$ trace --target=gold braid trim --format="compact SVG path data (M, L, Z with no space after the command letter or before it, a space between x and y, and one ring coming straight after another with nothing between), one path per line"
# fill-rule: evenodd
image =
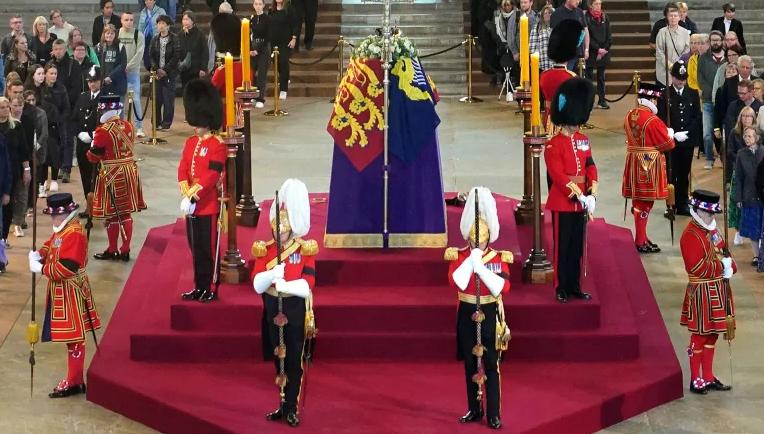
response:
M185 180L179 182L179 187L182 195L187 197L188 195L189 185L187 181Z
M569 188L571 192L568 196L569 198L578 197L582 195L583 194L580 188L573 182L571 181L565 185Z
M203 189L203 186L197 183L193 184L195 185L190 186L186 192L186 197L190 199L200 200L199 199L198 193Z
M591 185L589 188L589 193L592 195L596 196L598 191L598 181L594 180L596 181L591 181Z

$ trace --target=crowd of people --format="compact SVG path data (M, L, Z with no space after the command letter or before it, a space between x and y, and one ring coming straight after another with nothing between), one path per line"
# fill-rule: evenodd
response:
M34 197L44 197L59 190L59 183L70 184L73 167L78 167L84 195L93 191L93 165L86 157L95 128L99 123L97 106L100 95L117 95L126 107L121 118L127 117L127 94L132 92L135 138L144 138L141 86L148 83L147 70L156 73L156 111L153 117L157 130L169 130L173 125L176 88L196 78L210 79L221 62L221 53L217 52L214 34L206 35L196 24L196 16L183 0L138 0L136 6L120 11L113 0L99 0L100 13L93 20L89 41L83 30L67 22L61 10L54 9L34 19L30 31L26 31L23 16L16 14L9 19L10 30L0 41L0 135L5 139L0 147L0 198L2 205L0 224L0 273L7 263L4 253L10 231L17 237L25 237ZM251 21L251 48L253 80L259 90L255 106L263 109L267 90L266 76L270 67L272 48L279 48L280 99L286 99L289 85L289 60L292 52L299 51L301 41L305 50L312 50L317 16L317 0L275 0L267 6L263 0L254 0ZM235 1L206 0L214 14L235 14ZM32 179L33 161L36 168L34 183ZM306 32L300 38L303 22Z

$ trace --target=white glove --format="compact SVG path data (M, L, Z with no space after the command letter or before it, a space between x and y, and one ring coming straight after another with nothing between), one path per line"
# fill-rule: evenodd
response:
M29 267L31 272L35 273L39 273L42 271L43 265L42 263L37 260L34 260L30 258L29 263Z
M289 281L288 282L282 279L276 279L275 282L277 291L282 293L289 294L303 298L307 298L310 294L310 289L308 284L305 279L300 279Z
M181 201L180 206L180 210L183 215L189 215L192 213L190 210L192 204L190 199L186 197L184 197Z
M256 274L253 280L253 286L255 290L258 294L262 294L273 284L274 278L274 274L273 270L268 270Z
M470 253L469 259L471 262L474 270L478 265L482 264L482 258L484 254L483 250L482 250L478 248L473 248Z
M452 274L452 277L455 283L460 290L464 291L467 287L474 270L473 263L470 257L465 260L462 263Z
M673 129L669 127L668 129L667 127L667 131L669 138L673 139L675 135L675 133Z
M588 211L590 214L594 214L594 213L596 206L596 199L595 197L591 195L586 195L585 198L586 205L585 206Z
M587 196L582 194L577 197L577 198L582 207L586 208L587 206Z
M727 279L731 278L733 274L732 261L733 261L731 257L725 257L721 259L721 261L724 267L723 274L723 278Z
M79 140L87 144L91 143L92 142L92 138L89 133L85 132L80 132L77 136Z
M279 279L284 279L284 277L285 263L280 263L282 264L275 265L272 269L274 277L274 280Z
M38 261L38 262L42 260L42 258L38 251L30 251L28 254L29 261Z
M476 269L476 273L491 293L493 295L496 297L501 294L504 284L505 279L495 273L491 271L484 265L480 266L482 267Z
M678 142L683 142L687 140L688 138L688 132L686 131L679 131L674 134L674 140Z

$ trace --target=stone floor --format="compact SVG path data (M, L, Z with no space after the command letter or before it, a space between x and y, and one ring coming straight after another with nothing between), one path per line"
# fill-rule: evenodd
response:
M25 258L31 244L31 231L23 238L10 237L10 265L7 273L0 275L0 392L0 433L43 433L55 430L76 433L135 433L152 432L146 427L90 403L81 396L63 400L49 400L46 395L65 372L65 351L63 345L43 344L36 346L35 391L30 399L28 351L24 333L30 317L30 281ZM691 395L606 429L604 433L754 433L764 431L764 378L760 368L764 350L755 343L763 340L764 276L752 272L750 247L733 247L742 271L732 279L738 311L738 338L734 342L734 391L702 397ZM522 195L521 116L514 114L514 107L492 100L470 106L446 99L437 106L442 119L440 138L445 189L464 191L475 185L485 185L497 192L517 197ZM323 99L291 99L286 103L290 116L276 119L253 113L253 190L257 201L270 196L286 177L297 177L305 181L310 191L328 191L332 142L324 130L332 107ZM135 217L134 256L151 227L170 223L179 216L175 172L183 142L191 130L182 120L183 110L179 100L176 120L171 131L160 133L169 142L158 146L136 145L148 210ZM630 97L607 111L595 110L591 120L595 128L589 131L602 184L597 213L612 223L632 226L630 219L624 222L620 183L624 153L623 116L633 101ZM660 217L662 206L657 205L649 229L652 238L663 247L664 253L644 257L644 262L681 364L687 372L686 346L689 334L677 324L686 278L677 245L671 245L667 221ZM102 317L107 323L132 264L92 262L87 266ZM695 164L693 185L719 190L721 167L707 172L699 159ZM717 353L717 374L730 382L727 350L722 343ZM91 253L105 248L105 232L97 226L92 234ZM38 244L51 233L48 217L40 216ZM73 179L73 184L61 184L62 190L72 192L79 201L83 200L79 183ZM44 281L38 282L37 314L42 316L44 299ZM680 216L676 223L677 240L687 220ZM89 357L94 346L88 341ZM147 297L151 297L151 288L146 288Z

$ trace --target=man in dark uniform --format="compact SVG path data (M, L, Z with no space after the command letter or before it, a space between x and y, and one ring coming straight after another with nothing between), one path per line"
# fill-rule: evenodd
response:
M589 138L579 131L581 125L588 121L594 102L594 89L592 83L586 79L574 78L562 84L552 102L551 109L552 122L560 128L559 132L547 142L544 154L549 183L549 192L545 208L552 213L554 246L553 251L554 279L557 302L567 303L569 297L588 300L592 297L582 290L580 281L585 239L585 225L595 210L598 181L598 171L593 159Z
M255 242L252 247L253 265L251 275L255 291L262 295L264 307L262 321L263 353L266 359L273 359L276 367L276 384L280 387L281 401L278 409L265 415L267 420L274 421L285 419L290 426L299 426L298 408L303 372L302 364L306 339L310 339L315 336L315 322L312 309L312 291L315 285L316 272L315 255L319 252L316 240L302 239L310 230L310 207L307 189L304 183L296 179L287 179L279 190L279 203L273 202L270 209L270 222L274 240ZM274 242L277 236L281 243Z
M680 60L673 64L671 69L672 83L658 100L658 115L674 133L673 137L676 147L669 153L671 173L669 183L675 185L676 214L689 216L688 198L689 194L689 179L693 154L693 150L702 143L702 114L699 93L686 85L688 74L686 63ZM667 97L670 104L669 112L667 114Z
M90 147L96 127L98 126L99 116L98 105L101 88L101 71L99 67L91 66L87 76L88 86L89 90L80 94L76 102L73 112L76 122L76 156L82 184L85 196L92 192L93 173L94 165L87 159L87 153ZM86 213L82 212L79 217L86 217Z
M458 289L457 340L458 355L464 362L468 412L459 419L460 423L480 422L484 414L483 401L486 401L485 411L489 428L498 429L503 425L500 418L500 381L499 364L501 351L505 350L509 339L509 331L505 321L502 294L509 291L509 264L513 260L511 252L493 250L488 245L499 237L499 224L495 200L486 187L477 187L470 190L461 219L460 226L463 237L469 244L463 248L448 248L445 253L445 260L449 261L449 281L452 287ZM479 324L481 342L477 342L476 320L477 302L484 317ZM476 218L475 199L477 193L479 204L479 227L476 234L475 222ZM483 291L478 290L478 280ZM482 391L485 384L485 395Z
M225 180L223 174L226 155L226 148L219 136L212 132L218 129L222 121L223 104L217 91L208 80L194 79L186 85L184 96L184 105L188 124L194 127L194 134L185 143L178 169L178 180L182 198L180 209L186 220L188 242L192 252L195 288L181 295L184 300L214 301L218 297L212 286L216 251L212 251L216 242L216 221L220 213L219 188Z

